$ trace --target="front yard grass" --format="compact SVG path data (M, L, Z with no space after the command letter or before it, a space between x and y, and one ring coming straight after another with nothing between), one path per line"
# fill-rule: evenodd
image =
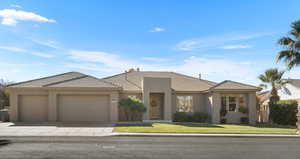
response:
M117 124L115 128L114 127L114 132L119 132L142 133L199 133L214 134L212 133L219 134L217 133L224 134L296 134L296 127L282 126L259 125L255 126L245 125L223 124L214 124L192 123L131 123L129 124Z

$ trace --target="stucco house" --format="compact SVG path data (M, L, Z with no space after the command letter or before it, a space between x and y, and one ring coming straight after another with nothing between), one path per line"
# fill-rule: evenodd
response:
M278 95L280 98L280 100L296 100L298 103L298 112L300 112L300 79L286 79L284 80L289 81L279 88L278 89ZM258 95L261 105L261 109L259 117L259 121L264 122L268 122L269 113L269 109L268 105L270 96L270 91L265 91L258 94Z
M118 100L132 96L139 98L143 101L147 109L143 116L144 120L160 120L171 121L175 112L204 112L210 115L212 123L220 123L220 110L223 106L228 112L225 117L228 123L239 123L242 116L248 117L250 124L255 124L256 120L256 93L260 88L253 86L228 80L218 83L206 80L172 72L155 72L134 70L101 79L80 73L76 72L70 72L53 76L17 83L9 86L11 94L10 99L10 116L12 121L19 122L115 122L119 121L118 108ZM240 107L244 107L248 109L247 113L238 112Z

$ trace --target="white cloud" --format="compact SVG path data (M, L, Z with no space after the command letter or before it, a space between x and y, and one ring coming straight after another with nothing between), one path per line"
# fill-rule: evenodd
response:
M45 53L37 52L31 52L31 54L37 56L47 58L53 58L54 56L55 55Z
M127 68L134 67L135 62L121 58L119 55L105 52L95 51L74 50L72 50L68 52L71 56L69 57L74 60L81 61L89 62L100 63L106 66L107 67L119 70L119 69L123 68L125 71Z
M149 31L152 32L162 32L166 31L166 29L158 27L156 27L151 30Z
M13 8L20 8L18 9L22 8L22 6L15 4L11 4L10 7Z
M139 60L132 60L124 58L118 55L105 52L94 51L72 50L68 53L70 54L70 58L76 61L76 63L68 64L65 65L66 67L71 68L104 72L108 75L107 73L113 74L123 72L131 68L135 68L139 67L144 71L172 71L181 73L197 77L200 72L203 78L219 82L226 79L235 80L243 82L248 82L252 83L258 79L256 79L261 67L258 64L254 69L252 65L254 63L250 61L236 61L228 59L223 59L217 58L211 59L192 56L185 59L181 62L175 63L166 61L158 63L143 63L143 59Z
M247 82L254 81L257 75L256 69L253 69L251 65L245 65L240 62L241 61L237 61L226 59L211 59L192 56L184 60L185 61L181 64L176 66L175 65L173 71L179 72L197 77L200 72L204 78L207 78L211 80L219 82L227 79L240 81L245 82Z
M190 51L198 49L204 47L205 43L200 40L185 40L183 41L182 41L177 44L176 45L176 49L184 51Z
M14 26L19 22L17 21L31 21L40 22L55 23L56 21L52 19L49 19L45 17L39 15L31 12L22 11L18 11L14 9L2 9L4 10L0 10L0 17L2 17L2 22L1 22L3 25Z
M145 61L158 62L165 62L170 60L168 59L162 58L152 57L144 57L141 59Z
M0 49L3 50L17 52L24 52L27 50L19 48L10 46L0 46Z
M47 41L38 40L34 39L31 39L32 41L38 44L46 46L51 48L58 49L59 49L59 47L56 41L51 40Z
M45 53L32 51L20 48L8 46L0 46L0 50L12 51L13 52L28 53L32 55L46 58L52 58L55 56L50 54Z
M254 46L248 45L226 45L219 48L224 49L244 49L251 48Z
M176 44L175 47L176 50L187 51L193 51L201 49L208 49L215 48L219 48L225 45L228 45L228 43L236 41L250 40L251 39L272 35L272 33L257 33L253 34L226 34L218 36L211 36L200 38L185 40L182 41ZM241 44L239 47L243 47Z

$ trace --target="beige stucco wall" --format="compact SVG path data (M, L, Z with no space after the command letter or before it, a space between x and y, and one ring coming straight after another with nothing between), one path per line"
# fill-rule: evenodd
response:
M144 77L143 81L142 79L143 97L143 101L147 109L147 111L144 115L144 120L149 120L149 113L150 97L150 93L163 93L164 95L164 116L163 114L164 120L172 120L172 96L171 83L171 79L169 78L160 78Z
M249 113L248 111L249 117L249 123L252 124L256 124L257 117L256 104L256 93L254 92L250 92L252 93L248 93L248 105Z
M214 92L213 92L209 98L210 98L211 106L212 106L211 111L211 113L212 123L219 124L220 122L220 114L221 102L221 98L220 93Z
M79 88L73 89L42 89L22 88L20 89L16 88L14 89L10 89L11 94L10 97L10 104L11 102L10 111L10 117L11 121L16 122L20 121L19 116L20 116L19 107L19 97L23 95L47 95L48 97L48 122L57 122L58 120L58 96L61 95L105 95L109 96L109 109L108 113L109 119L110 122L114 122L118 121L118 110L119 92L116 90L101 90L84 88L80 89ZM86 114L88 117L89 113L88 112L84 114Z

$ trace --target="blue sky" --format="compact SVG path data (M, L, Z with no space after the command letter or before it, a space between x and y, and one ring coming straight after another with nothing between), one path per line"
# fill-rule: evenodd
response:
M279 38L286 35L290 29L290 22L300 19L299 12L300 0L245 0L241 1L233 0L186 1L176 0L109 0L105 1L53 0L28 0L24 1L10 0L0 0L0 77L12 81L21 81L71 71L78 71L99 77L103 77L123 72L132 67L137 67L145 71L173 71L197 77L200 72L203 78L218 82L228 79L258 85L259 83L257 76L267 68L276 67L284 69L284 65L275 61L277 53L280 48L276 43ZM300 78L300 67L294 69L286 74L287 78Z

